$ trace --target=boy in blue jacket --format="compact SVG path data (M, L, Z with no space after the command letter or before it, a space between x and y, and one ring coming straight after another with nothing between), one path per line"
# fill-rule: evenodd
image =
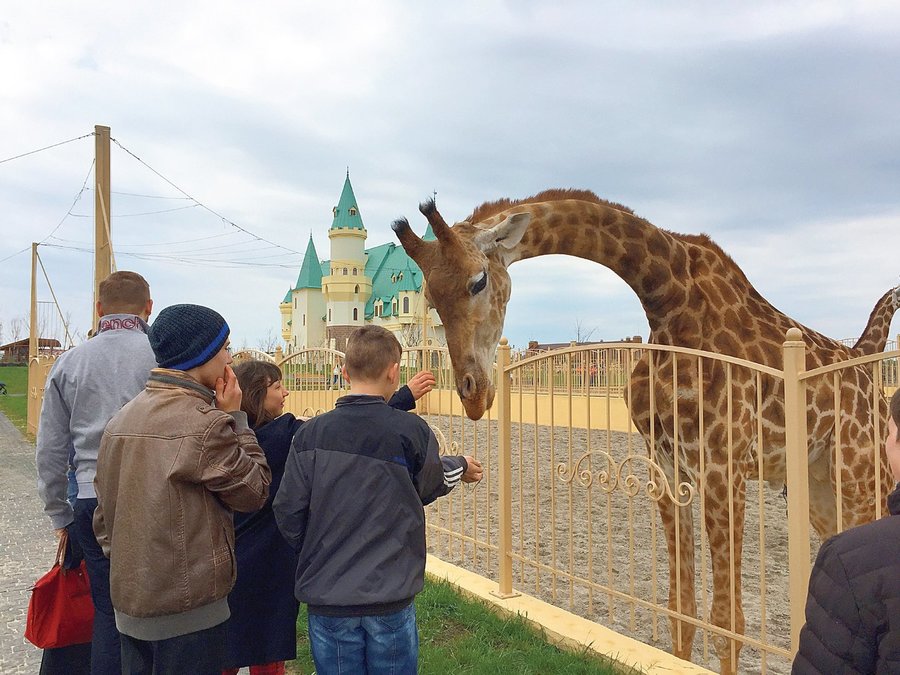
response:
M482 465L471 456L439 457L437 440L427 423L417 416L390 408L385 402L397 389L402 348L394 335L382 327L369 325L355 331L348 342L343 373L350 386L349 394L338 399L334 410L309 420L294 436L281 485L274 501L275 519L285 539L299 552L294 595L308 606L311 650L319 675L342 672L417 673L418 640L413 599L423 586L426 554L424 505L451 491L459 481L476 482L482 477Z

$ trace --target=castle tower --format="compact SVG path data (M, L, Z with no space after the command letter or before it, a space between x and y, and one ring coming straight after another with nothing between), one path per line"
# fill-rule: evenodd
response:
M372 291L372 280L365 276L366 259L365 246L367 235L350 181L348 171L338 204L333 210L333 222L329 231L331 247L330 274L321 278L321 286L324 297L326 313L326 324L325 337L330 347L344 351L350 333L365 323L364 309Z
M282 334L287 335L286 340L289 345L289 351L322 346L325 340L325 302L322 291L322 267L317 254L311 234L295 287L285 299L288 304L286 313L282 303ZM290 317L285 321L286 314Z

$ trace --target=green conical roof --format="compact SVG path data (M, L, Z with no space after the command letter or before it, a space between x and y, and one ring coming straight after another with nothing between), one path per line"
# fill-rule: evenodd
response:
M296 289L311 288L321 289L322 284L322 268L319 261L311 234L295 287Z
M292 299L292 291L294 290L289 288L282 302L283 303L290 303Z
M424 234L422 238L425 241L433 241L437 239L433 231L430 223L429 223Z
M338 204L334 210L334 215L333 222L330 229L365 229L360 215L356 200L350 181L348 172Z

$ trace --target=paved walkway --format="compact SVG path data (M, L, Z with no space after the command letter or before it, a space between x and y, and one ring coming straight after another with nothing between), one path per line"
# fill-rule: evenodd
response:
M0 673L24 673L33 674L39 671L41 652L23 638L30 590L34 582L51 567L56 550L55 538L37 495L33 444L29 443L4 415L0 412Z

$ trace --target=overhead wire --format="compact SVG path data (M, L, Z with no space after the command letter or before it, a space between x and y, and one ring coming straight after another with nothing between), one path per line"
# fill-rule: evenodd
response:
M133 152L124 146L115 138L110 139L125 152L183 195L189 198L210 213L216 216L229 225L243 232L252 237L286 250L298 255L303 255L300 252L259 236L235 223L204 204L192 196L158 171L144 161Z
M47 146L27 152L1 160L0 159L0 164L8 162L28 156L70 143L79 140L90 137L95 135L95 131L81 136Z
M94 167L95 159L92 159L91 164L86 175L81 188L74 198L72 203L66 213L49 234L42 239L37 243L44 244L50 237L55 238L54 235L63 224L68 217L73 216L72 210L81 198L83 194L87 189L87 183L90 177ZM0 259L0 262L4 262L29 250L32 247L28 246L17 252ZM51 148L56 146L47 146Z

